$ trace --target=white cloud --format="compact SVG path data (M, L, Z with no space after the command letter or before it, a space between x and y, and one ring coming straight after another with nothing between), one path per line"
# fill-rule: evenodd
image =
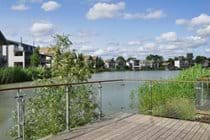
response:
M136 14L129 13L125 13L124 15L124 19L143 19L147 20L152 19L159 19L164 17L167 15L162 11L164 10L147 10L146 13L134 13Z
M138 46L143 44L143 42L141 41L130 41L129 40L128 45L133 46Z
M165 41L169 42L170 40L170 42L177 41L177 34L174 32L166 32L168 33L163 33L161 36L157 37L156 38L157 41L160 42L165 42Z
M205 51L208 53L210 53L210 48L206 48Z
M180 49L179 46L175 45L166 44L162 44L158 47L162 50L173 50Z
M50 1L43 3L41 7L43 9L46 11L52 11L57 9L61 7L61 5L55 1Z
M117 4L102 3L98 2L100 3L96 3L92 8L91 7L86 16L86 17L91 20L101 19L106 18L113 18L119 16L121 10L125 9L125 3L123 2L115 3Z
M37 22L33 24L30 30L31 30L31 31L34 36L42 36L49 35L53 34L54 30L54 25L50 23L38 22Z
M201 25L205 25L210 24L210 16L204 13L200 15L189 20L187 19L178 19L176 20L176 24L183 25L192 26Z
M29 7L28 7L24 4L17 4L19 5L15 5L11 6L11 9L17 11L24 11L29 9Z
M146 20L155 19L159 19L165 17L166 15L163 10L157 9L158 10L153 9L149 9L144 13L131 13L125 12L126 3L125 2L113 3L107 3L97 2L93 7L89 9L88 13L86 15L87 19L93 20L102 19L120 18L125 19L139 19Z
M197 34L203 36L209 36L210 34L210 25L203 27L197 30Z
M145 45L144 43L144 47L143 45L144 49L147 49L152 50L156 48L156 47L155 43L146 43Z
M102 49L98 49L100 50L96 50L94 53L95 56L100 56L104 55L105 51Z

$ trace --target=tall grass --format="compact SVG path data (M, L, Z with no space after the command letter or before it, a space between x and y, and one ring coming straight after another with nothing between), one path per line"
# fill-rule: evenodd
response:
M148 83L146 83L142 85L138 88L138 96L139 104L138 108L140 113L147 114L151 114L159 116L169 117L183 119L190 120L194 120L195 118L195 96L196 98L195 89L195 83L191 83L165 82L155 82L151 83L153 84L152 88L150 87ZM210 74L210 70L206 69L204 69L199 65L194 66L194 67L181 71L179 75L171 80L184 81L194 81L198 79L199 77L204 76Z

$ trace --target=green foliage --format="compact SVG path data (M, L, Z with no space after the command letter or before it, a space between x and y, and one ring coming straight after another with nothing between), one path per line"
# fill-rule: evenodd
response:
M94 60L92 56L89 56L87 62L88 67L91 69L95 68L94 67Z
M195 63L200 64L204 63L205 59L206 60L208 59L204 56L196 56L195 61Z
M53 46L52 47L54 51L54 62L52 68L52 76L54 77L58 77L61 83L62 82L69 82L69 83L73 82L86 81L89 77L90 79L91 74L90 70L86 64L85 66L85 62L83 58L83 57L75 55L75 53L71 52L70 48L71 42L68 37L70 36L66 35L62 35L64 36L58 35L56 35L55 40L56 40L56 44Z
M150 56L149 54L146 58L146 60L151 60L155 62L163 62L163 56L155 55L150 54Z
M104 64L105 64L102 58L100 57L96 57L96 69L104 69Z
M66 87L52 87L50 88L42 88L34 90L33 97L28 97L30 98L26 101L25 120L25 136L27 140L33 140L41 138L48 135L57 133L65 130L66 120ZM52 75L55 79L52 80L48 79L36 81L39 85L46 84L69 83L80 82L87 81L90 76L90 70L88 66L84 64L84 59L82 54L77 54L71 51L70 48L71 43L67 35L56 35L55 37L56 43L53 47L54 53L54 62L52 66ZM91 86L82 85L75 87L68 87L69 99L70 122L69 127L73 128L90 122L96 118L97 116L95 112L97 108L96 100L96 96L93 91ZM15 125L10 131L10 135L13 137L17 137L17 130ZM16 124L17 123L15 118L16 116L16 112L13 117Z
M24 69L19 67L4 67L6 68L1 68L0 71L0 84L14 83L17 82L31 81L35 79L45 78L49 78L51 76L50 74L50 70L48 69L39 67L27 68Z
M126 68L126 59L125 61L124 57L120 56L116 58L116 62L117 66L116 65L117 70L125 70Z
M140 86L138 90L138 96L139 104L138 109L139 107L139 112L146 114L150 114L152 110L153 115L176 118L193 120L195 117L195 85L194 83L162 82L153 82L152 90L148 83L146 83ZM194 81L198 79L199 77L210 74L210 71L206 69L202 69L201 65L197 65L193 67L186 70L184 70L175 78L171 80L184 81Z
M173 118L189 120L194 120L195 118L195 107L194 100L185 98L177 97L179 98L174 97L174 98L170 100L166 100L166 103L162 105L158 106L154 106L153 113L153 115L169 117L169 118Z
M39 66L41 59L40 61L39 48L35 48L35 49L30 59L31 63L30 61L32 67L35 67Z

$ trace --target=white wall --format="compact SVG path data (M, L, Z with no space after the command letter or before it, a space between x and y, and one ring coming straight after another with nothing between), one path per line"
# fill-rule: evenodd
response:
M175 60L174 65L175 67L180 68L181 68L180 60Z
M25 66L25 53L23 50L23 55L21 56L15 56L14 50L15 52L15 46L13 45L9 45L8 48L8 66L10 67L14 67L14 63L17 62L22 62L23 66L24 69Z

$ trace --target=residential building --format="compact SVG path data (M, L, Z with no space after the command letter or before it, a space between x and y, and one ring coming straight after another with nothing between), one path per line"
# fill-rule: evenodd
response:
M0 36L1 41L0 42L5 42L0 45L1 49L1 65L6 66L12 67L17 66L25 68L25 67L30 66L30 58L33 53L35 46L30 45L23 43L21 42L23 41L18 42L9 40L6 39L2 33L0 33L1 38Z
M140 70L140 60L133 58L134 59L130 59L130 60L126 62L126 64L130 69L135 70Z
M186 68L193 66L193 59L192 61L193 57L193 54L192 53L188 53L186 59L184 56L180 56L177 58L176 59L174 62L174 66L177 68L181 69Z
M139 64L141 70L142 69L149 69L147 68L152 69L154 64L153 61L143 60L141 60Z
M175 60L174 62L174 66L177 68L181 69L184 68L188 68L189 66L189 62L186 60Z
M52 48L47 47L45 48L40 48L39 50L40 58L41 62L40 62L42 66L51 67L53 62L53 55Z
M4 36L0 30L0 66L3 66L4 65L6 60L4 59L6 59L3 55L3 47L2 46L7 44L7 41L5 37Z
M105 68L110 69L115 69L115 64L116 64L114 60L115 59L107 59L109 60L105 60Z

